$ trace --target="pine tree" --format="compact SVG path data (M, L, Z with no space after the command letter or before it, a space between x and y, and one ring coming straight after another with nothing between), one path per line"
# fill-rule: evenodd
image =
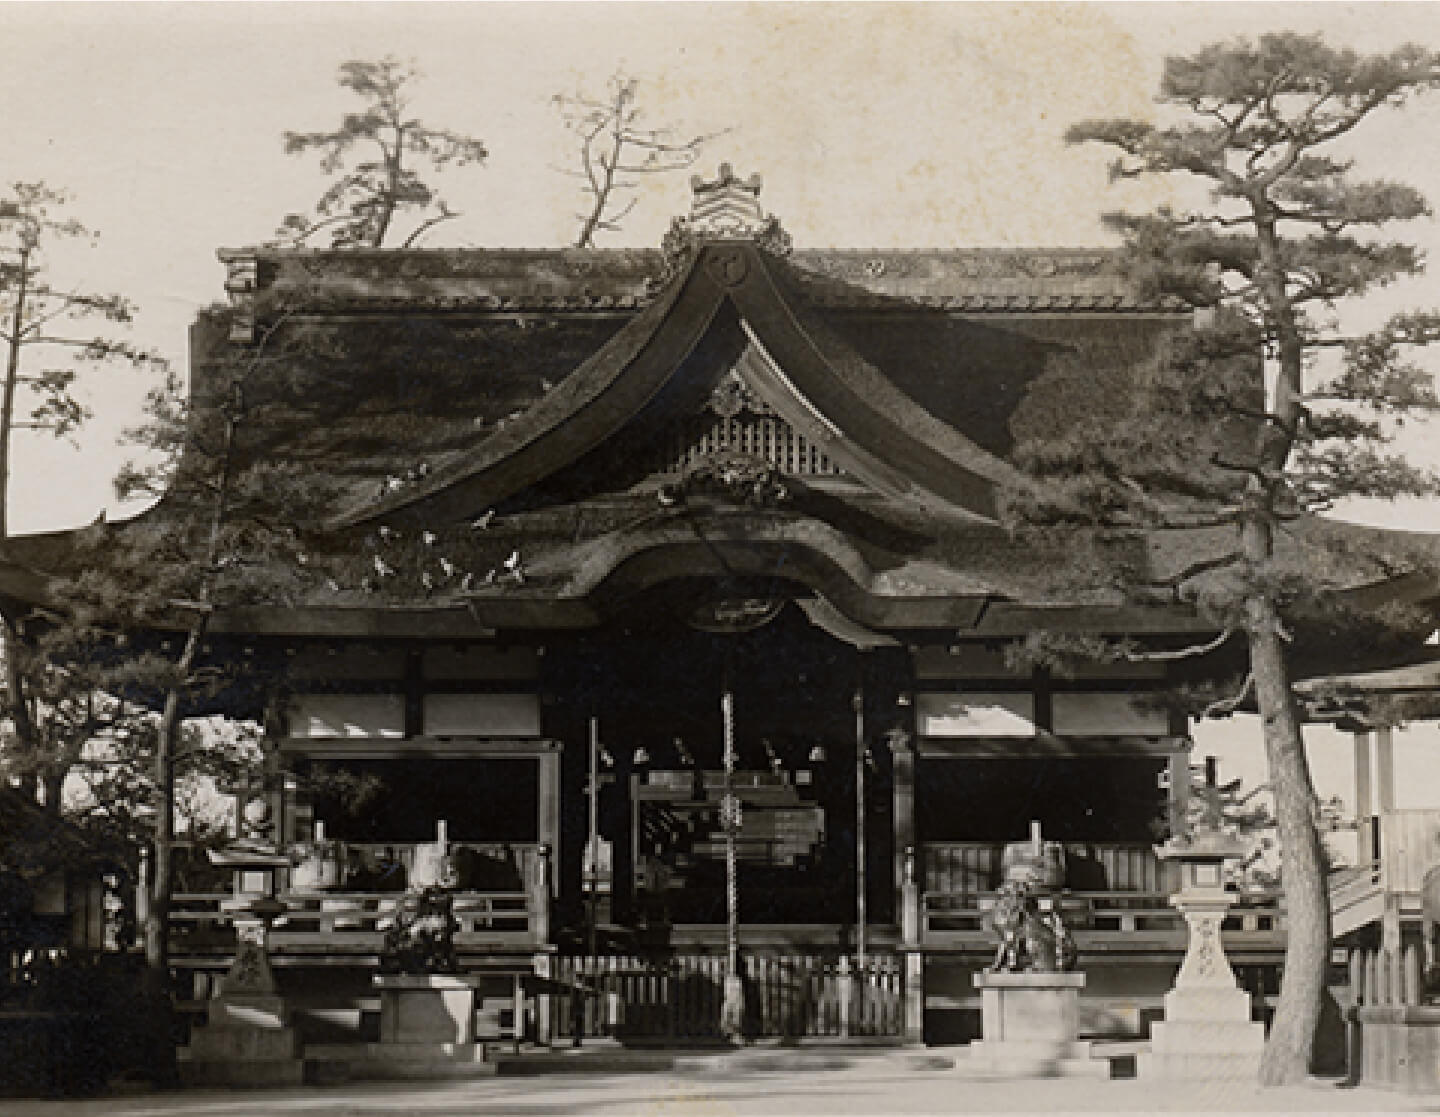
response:
M42 431L67 438L91 416L77 392L82 370L124 365L146 369L163 368L163 362L117 334L133 320L134 306L120 294L91 292L56 279L52 273L52 251L67 242L95 241L95 234L76 219L63 215L68 199L64 193L37 182L15 182L0 200L0 340L6 368L0 390L0 545L11 536L9 500L13 441L18 430ZM63 715L54 725L44 722L45 712L54 710L28 691L30 658L21 633L23 618L7 609L4 614L0 656L4 659L6 702L11 734L3 759L3 771L40 795L48 810L59 811L59 786L76 738Z
M257 751L243 733L229 745L208 739L186 720L218 710L260 717L276 680L276 667L210 636L210 623L217 610L292 600L307 578L304 532L334 500L333 490L293 464L274 464L264 453L264 422L253 419L275 396L275 384L288 374L290 351L270 342L287 319L279 310L253 347L225 351L188 395L173 375L149 395L149 420L131 436L151 452L147 465L125 467L116 483L122 498L145 494L161 498L152 512L122 524L98 525L80 538L69 575L51 589L65 611L54 614L39 647L51 669L73 672L130 713L105 733L108 747L97 762L148 847L148 873L140 929L146 964L145 1001L158 1074L173 1073L173 1053L164 1037L170 1034L168 927L175 877L176 805L186 773L243 771L257 762ZM227 328L221 313L205 315L201 331L225 337Z
M430 172L483 162L488 152L483 142L473 137L432 127L409 115L409 91L418 74L414 67L389 56L377 62L349 61L340 66L338 82L365 102L362 111L347 113L337 128L326 132L285 132L285 151L291 155L320 151L322 172L335 177L314 206L314 217L299 213L287 214L277 234L296 245L328 229L332 248L381 247L398 231L394 220L404 211L419 218L400 246L409 248L435 225L458 217L416 168L427 163Z
M1282 988L1260 1073L1267 1085L1295 1081L1307 1074L1330 954L1329 910L1317 811L1291 679L1292 635L1323 619L1376 632L1415 620L1401 609L1335 620L1346 535L1317 529L1313 517L1349 496L1433 495L1437 479L1386 448L1396 419L1436 404L1428 375L1408 359L1411 348L1436 339L1440 318L1427 313L1397 316L1374 333L1350 337L1336 328L1337 306L1422 267L1415 248L1383 237L1385 226L1429 215L1426 201L1408 185L1357 177L1342 143L1381 110L1396 109L1440 81L1440 56L1415 46L1372 57L1328 46L1318 38L1288 33L1211 46L1167 62L1160 87L1158 121L1100 120L1076 124L1066 138L1115 149L1114 177L1158 176L1198 201L1142 215L1108 214L1106 223L1122 235L1132 275L1142 292L1197 309L1196 330L1173 337L1163 358L1129 389L1096 402L1096 385L1050 386L1052 410L1088 392L1089 418L1070 412L1065 434L1040 436L1041 391L1015 419L1018 461L1043 484L1012 502L1017 523L1131 539L1176 528L1209 532L1217 547L1197 546L1188 565L1156 584L1117 547L1087 576L1107 578L1133 598L1190 601L1228 637L1243 636L1249 659L1242 690L1215 709L1254 700L1262 722L1289 917Z

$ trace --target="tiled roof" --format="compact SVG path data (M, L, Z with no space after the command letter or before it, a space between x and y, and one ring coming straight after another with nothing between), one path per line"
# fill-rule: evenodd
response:
M661 250L489 249L320 251L262 248L220 251L232 275L227 287L238 295L264 289L299 294L315 306L354 306L377 310L429 307L444 309L617 312L633 311L650 300L667 270ZM937 250L835 249L797 251L787 259L802 280L805 300L815 305L849 308L895 308L897 303L967 313L1048 312L1151 312L1177 309L1171 304L1139 299L1122 274L1116 254L1106 249L1030 248Z

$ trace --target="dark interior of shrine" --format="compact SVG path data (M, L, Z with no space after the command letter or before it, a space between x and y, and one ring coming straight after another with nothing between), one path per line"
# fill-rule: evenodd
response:
M613 844L614 915L618 920L648 924L721 923L726 919L723 832L719 816L725 721L721 695L730 693L737 791L744 804L736 854L742 923L846 923L854 920L855 880L857 693L862 696L866 745L870 752L865 791L870 909L877 918L890 907L892 849L890 759L880 742L898 722L896 697L905 687L896 648L863 652L812 625L801 610L772 587L745 585L743 593L712 593L693 583L667 589L604 630L546 653L551 689L564 696L548 714L565 733L562 847L578 852L586 842L589 723L595 718L601 747L600 835ZM577 895L581 885L578 858L567 853L562 868Z
M1162 759L1127 756L1065 757L922 759L917 770L917 826L919 839L926 842L1015 842L1027 839L1031 821L1040 821L1044 838L1067 842L1149 843L1158 840L1155 824L1164 817L1166 794L1159 782L1166 763Z
M406 844L435 841L438 821L444 820L450 841L490 843L527 843L537 841L538 772L535 760L527 758L438 758L410 757L403 759L350 760L316 763L300 761L295 771L328 837L349 842Z

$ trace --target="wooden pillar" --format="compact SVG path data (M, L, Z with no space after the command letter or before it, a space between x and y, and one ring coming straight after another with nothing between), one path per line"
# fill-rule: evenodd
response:
M910 879L919 876L915 862L917 857L915 821L915 751L911 737L906 733L897 732L892 734L889 742L892 758L893 810L893 879L897 890L895 911L900 914L901 923L905 920L907 899L905 893L908 861Z
M548 848L553 856L559 849L560 827L560 745L552 741L537 758L538 775L537 814L537 839L539 844ZM553 897L555 873L547 873L547 879Z
M552 847L542 842L537 848L530 888L534 910L533 938L538 947L548 944L550 936L550 903L552 895L552 869L551 865Z
M856 889L855 934L857 976L862 997L865 989L867 965L868 882L867 869L866 793L868 749L866 737L864 690L862 681L857 687L852 697L852 706L855 718L855 885Z
M1168 782L1169 812L1172 834L1179 834L1185 832L1189 803L1191 796L1191 778L1189 744L1183 749L1170 753L1168 759Z
M1370 736L1369 731L1354 731L1355 816L1357 832L1357 861L1363 864L1373 861L1377 855L1372 821L1373 807Z
M901 881L900 908L902 973L902 1039L908 1044L922 1044L924 1039L924 955L921 941L923 932L920 891L913 845L903 849L903 867Z
M536 954L533 960L534 973L538 979L538 990L535 1000L535 1041L539 1046L548 1047L553 1044L555 1023L552 967L552 956L547 952L541 952Z
M1376 805L1377 813L1382 814L1394 809L1394 796L1395 786L1394 777L1393 728L1388 725L1380 725L1376 731Z
M1391 1003L1399 1003L1399 955L1402 933L1399 896L1390 885L1390 873L1385 863L1403 854L1404 850L1387 850L1384 835L1384 818L1394 807L1393 728L1387 724L1376 728L1376 765L1375 794L1377 823L1374 832L1375 856L1381 863L1381 880L1384 898L1381 919L1382 946L1393 955L1392 967L1395 973Z
M905 969L903 980L904 1017L902 1037L905 1043L918 1045L924 1043L924 955L920 949L906 949L903 954Z

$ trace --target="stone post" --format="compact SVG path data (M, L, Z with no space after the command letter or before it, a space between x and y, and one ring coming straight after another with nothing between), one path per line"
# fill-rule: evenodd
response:
M837 989L840 1035L848 1038L851 1033L851 1010L854 991L854 977L848 955L841 955L837 969Z

